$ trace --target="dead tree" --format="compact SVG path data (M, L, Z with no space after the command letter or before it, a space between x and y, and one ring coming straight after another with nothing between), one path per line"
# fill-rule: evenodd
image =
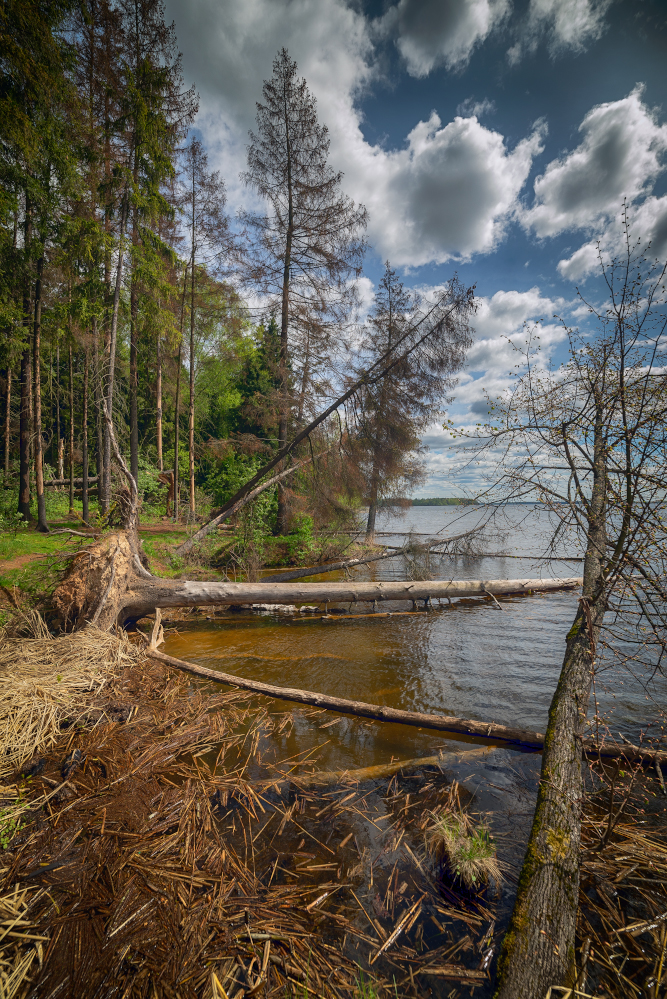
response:
M602 656L612 656L612 638L632 643L630 659L634 673L643 664L650 676L660 669L667 646L667 594L664 583L667 560L664 483L667 478L667 409L661 349L667 318L662 287L667 268L648 262L630 236L628 218L624 211L625 248L608 265L600 252L600 268L609 295L602 308L586 302L594 331L565 328L570 342L570 359L563 371L552 373L540 364L535 337L529 337L524 361L525 371L511 397L493 402L495 421L479 432L474 458L487 449L505 449L498 489L506 500L539 499L555 520L554 544L565 531L578 534L585 546L583 591L576 617L567 636L563 667L550 709L536 809L510 925L500 954L497 999L543 999L550 987L574 981L576 916L578 907L582 785L582 747L592 681Z
M256 132L251 132L245 181L266 201L269 211L244 213L243 221L256 237L247 261L249 279L271 298L271 309L280 312L280 357L279 451L284 449L288 440L291 407L289 377L291 367L299 366L299 353L294 350L298 327L308 330L303 346L302 383L307 384L315 330L322 328L331 354L331 338L337 334L355 296L354 278L360 274L365 245L366 209L351 202L341 191L342 174L333 171L327 162L330 142L327 128L318 122L316 103L304 79L297 78L297 66L284 47L274 59L272 77L263 84L262 101L257 104ZM286 514L283 492L279 490L278 531L285 534ZM336 325L327 329L327 321Z
M259 486L263 479L295 451L301 443L308 439L315 429L369 386L376 386L396 368L405 363L412 355L420 356L423 367L438 366L441 357L448 359L447 363L455 364L454 358L462 354L471 344L470 315L474 308L473 288L463 288L457 278L452 278L435 303L426 305L412 317L411 323L405 328L388 349L361 372L348 388L286 444L232 497L212 519L178 547L177 553L184 554L231 515L233 509L237 509L240 501Z

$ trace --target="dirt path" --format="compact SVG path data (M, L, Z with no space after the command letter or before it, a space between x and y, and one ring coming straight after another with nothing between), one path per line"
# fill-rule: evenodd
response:
M0 563L0 567L3 571L18 569L32 562L44 557L42 554L31 553L15 557L11 559L5 560Z

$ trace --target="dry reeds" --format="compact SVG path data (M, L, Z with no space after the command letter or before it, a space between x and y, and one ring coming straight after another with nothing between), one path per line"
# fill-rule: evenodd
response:
M452 783L436 765L425 777L395 775L378 783L312 787L312 756L293 755L294 711L270 714L265 704L241 691L210 694L148 660L114 679L112 694L136 706L130 722L69 730L63 742L47 753L45 768L23 787L32 809L58 788L34 825L26 825L11 841L4 891L17 883L33 885L29 933L49 938L41 965L31 964L27 988L33 996L130 996L137 999L239 999L244 995L356 997L369 983L359 975L373 964L373 986L380 997L407 996L423 994L438 976L467 990L489 981L488 963L481 967L482 952L493 952L495 917L481 890L461 897L440 882L422 849L425 810L434 809ZM80 765L61 784L62 762L78 750ZM320 721L321 710L298 712L299 724Z
M0 630L0 780L6 779L36 754L55 744L60 735L63 723L76 724L88 714L91 694L98 694L110 678L124 666L136 660L137 654L126 636L117 636L89 626L78 632L53 638L39 614L33 612L15 619L11 627Z
M26 916L33 893L27 888L21 888L18 884L0 897L0 999L13 999L22 991L35 961L40 967L43 960L43 945L49 938L35 934L32 930L32 921ZM26 939L30 940L30 944L26 949Z
M581 869L576 987L583 993L605 994L613 999L641 999L645 996L663 999L667 980L667 845L664 826L654 820L652 829L647 829L645 811L640 825L627 820L617 825L611 837L606 839L607 818L591 811L585 817L582 830L583 855Z

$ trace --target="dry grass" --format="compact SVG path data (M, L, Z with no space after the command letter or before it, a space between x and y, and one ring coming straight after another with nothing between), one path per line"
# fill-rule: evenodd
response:
M31 920L26 918L29 902L34 893L17 885L0 898L0 998L11 999L21 993L35 960L41 968L43 958L43 945L49 938L34 933ZM31 940L31 946L26 949L26 932Z
M465 812L455 807L446 807L437 813L431 813L432 821L425 831L425 843L428 851L439 860L446 862L452 872L466 888L473 888L493 880L499 883L502 879L501 867L496 855L496 849L486 824L475 824Z
M0 631L0 781L4 781L36 754L54 745L59 738L64 721L75 724L87 715L91 695L98 694L110 678L123 667L136 660L137 654L126 637L103 632L89 626L80 632L53 638L41 618L35 611L27 615L22 615Z

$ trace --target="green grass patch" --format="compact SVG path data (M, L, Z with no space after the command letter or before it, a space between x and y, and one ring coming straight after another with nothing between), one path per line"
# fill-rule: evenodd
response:
M492 879L496 881L502 880L501 870L497 859L495 846L487 826L482 823L475 825L466 813L453 810L445 809L438 813L432 814L432 824L426 828L425 839L427 849L441 861L446 862L454 876L458 877L462 884L468 888L478 887Z

